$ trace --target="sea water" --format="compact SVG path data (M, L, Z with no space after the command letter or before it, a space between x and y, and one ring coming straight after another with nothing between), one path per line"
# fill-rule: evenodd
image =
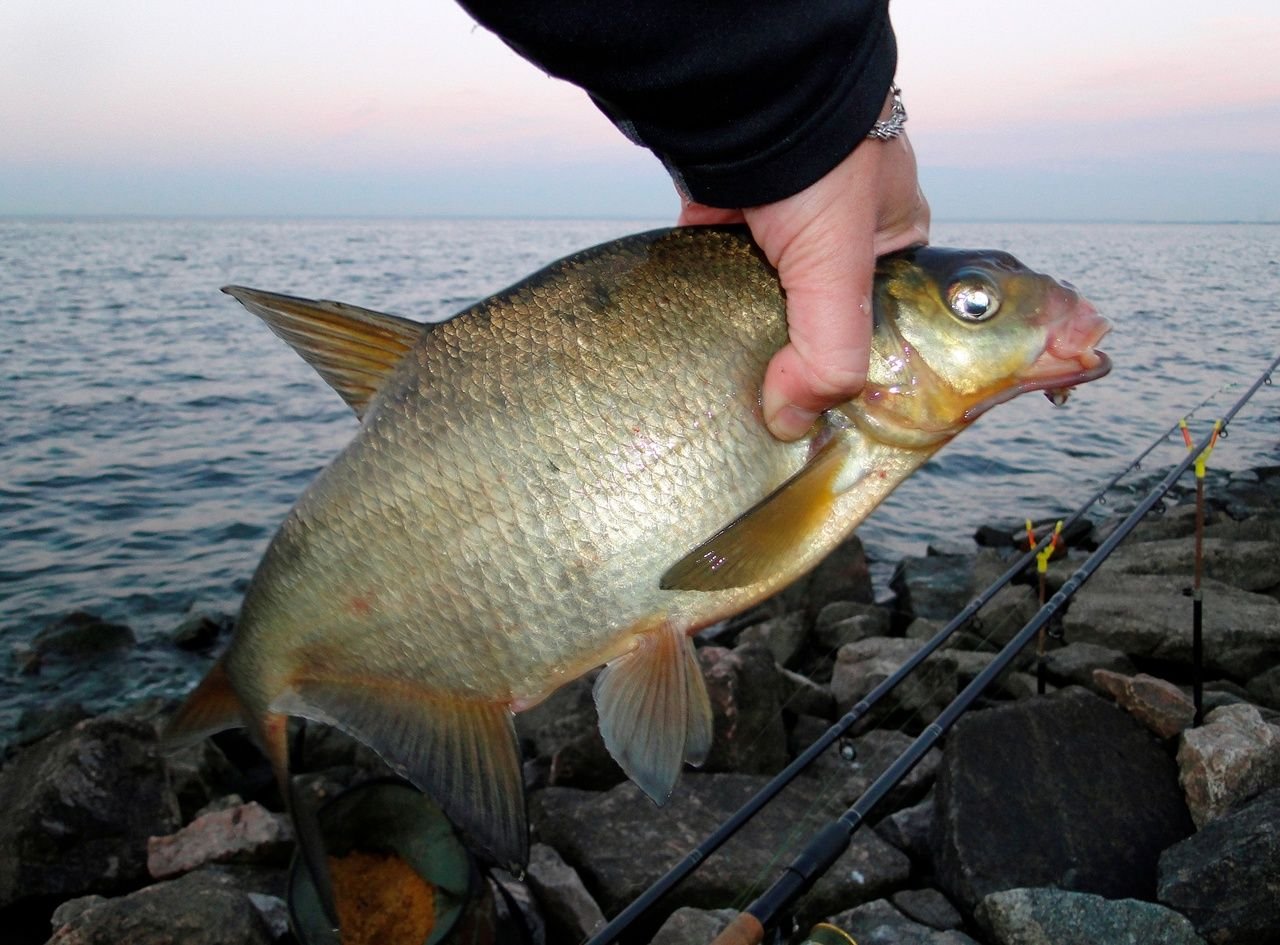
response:
M231 283L346 301L423 320L440 320L568 252L662 221L472 220L0 219L0 740L21 706L36 700L76 699L97 710L139 696L183 692L208 663L173 649L166 636L192 607L233 613L253 568L294 499L358 428L353 414L307 365L218 287ZM1077 390L1061 410L1037 394L1021 398L984 417L896 492L860 529L881 588L894 561L934 543L966 542L978 524L1057 516L1072 510L1187 411L1205 401L1190 423L1200 436L1280 349L1280 225L948 224L934 226L935 244L1008 249L1030 266L1076 284L1116 326L1103 345L1115 364L1110 377ZM127 661L100 665L78 678L18 677L10 652L52 618L74 608L132 625L141 643ZM1242 412L1211 460L1217 469L1237 470L1279 461L1280 398L1268 387ZM1185 448L1171 435L1144 465L1149 472L1169 467Z

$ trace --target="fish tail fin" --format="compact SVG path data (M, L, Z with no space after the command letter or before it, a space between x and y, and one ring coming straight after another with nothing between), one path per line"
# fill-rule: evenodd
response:
M219 659L169 720L161 737L163 750L171 751L186 747L220 731L246 725L241 701L232 688L223 660Z
M432 797L461 831L503 866L521 872L528 859L528 835L520 757L510 709L506 703L455 698L392 680L362 682L345 679L300 679L290 692L273 703L273 709L335 725L365 743L418 788Z
M704 762L711 748L713 724L709 699L691 637L681 629L665 625L640 635L637 648L608 664L595 683L594 694L606 747L625 772L659 805L670 797L684 761L698 766Z

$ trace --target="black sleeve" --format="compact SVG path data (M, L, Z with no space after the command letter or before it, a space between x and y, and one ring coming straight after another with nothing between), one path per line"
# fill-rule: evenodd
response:
M794 194L823 176L861 142L881 111L896 68L896 46L884 0L467 0L459 0L473 16L523 56L550 73L579 85L626 135L655 152L687 195L707 205L732 208L762 204Z

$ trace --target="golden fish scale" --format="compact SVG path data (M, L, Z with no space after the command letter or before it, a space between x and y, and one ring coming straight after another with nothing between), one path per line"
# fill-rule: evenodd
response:
M500 700L532 700L624 649L631 634L667 619L682 627L702 624L776 587L707 593L660 591L659 578L673 562L802 467L810 447L773 441L758 419L757 390L764 366L785 337L783 302L772 274L741 239L729 235L680 247L680 231L662 238L620 241L582 268L583 254L425 335L377 398L356 438L309 488L274 540L250 587L230 660L266 667L295 665L298 651L320 665L340 653L345 673L400 680L437 692Z

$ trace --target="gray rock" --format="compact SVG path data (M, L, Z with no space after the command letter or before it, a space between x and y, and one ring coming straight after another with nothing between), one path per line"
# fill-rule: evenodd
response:
M799 715L831 720L835 720L835 701L828 686L821 685L805 676L780 668L777 675L779 682L783 708Z
M1177 755L1181 783L1186 794L1187 806L1197 827L1201 828L1266 790L1280 787L1280 729L1265 722L1257 708L1245 702L1216 709L1207 715L1203 726L1184 731Z
M1160 859L1158 901L1188 916L1200 934L1213 945L1274 945L1280 938L1280 835L1280 789L1270 790L1237 811L1207 824L1201 831L1166 850Z
M1086 687L1098 692L1103 690L1093 681L1093 669L1102 669L1126 675L1134 675L1137 671L1131 660L1120 651L1094 644L1073 641L1057 649L1050 649L1046 654L1045 662L1046 676L1049 682L1061 687L1073 685Z
M1224 517L1217 522L1206 527L1205 533L1206 537L1226 539L1232 541L1260 541L1280 542L1280 516L1273 512L1263 511L1251 515L1239 521Z
M1164 739L1172 738L1191 725L1195 716L1195 706L1192 698L1171 682L1145 674L1128 676L1102 669L1094 670L1094 684L1115 699L1117 703L1158 737Z
M1182 576L1120 575L1102 571L1093 577L1074 598L1065 618L1066 637L1074 642L1088 642L1119 650L1130 656L1191 663L1192 600L1182 592L1190 582ZM1204 662L1209 671L1247 680L1280 661L1280 600L1238 589L1207 579L1203 584Z
M990 894L983 899L976 911L977 920L992 938L993 945L1149 945L1205 945L1190 921L1177 912L1153 903L1130 899L1114 900L1091 894L1048 888L1017 888Z
M1248 541L1220 538L1206 538L1203 543L1203 575L1246 591L1265 591L1280 584L1280 543L1260 540ZM1194 570L1195 545L1184 538L1176 538L1139 543L1126 542L1108 558L1107 567L1112 574L1181 575L1186 583L1190 583Z
M1002 646L1011 640L1035 615L1040 607L1038 592L1027 586L1010 584L1000 589L978 614L979 623L973 632L980 633L984 640Z
M967 714L949 733L938 780L932 842L938 887L967 910L991 892L1031 885L1052 885L1119 898L1150 898L1155 888L1155 866L1160 851L1192 831L1172 759L1140 725L1115 706L1082 689L1074 688L1049 696Z
M770 651L758 645L746 644L731 650L715 647L704 647L697 650L713 712L714 734L711 751L701 770L708 772L728 771L755 774L774 774L788 764L787 737L781 710L783 688Z
M89 717L88 711L78 702L59 702L51 705L29 706L22 710L17 723L15 737L10 747L17 748L32 744L52 734L69 728L73 725Z
M56 660L79 660L90 659L132 648L136 643L136 638L131 628L125 625L112 623L92 614L82 611L74 611L49 623L32 638L31 646L40 663Z
M890 896L892 904L910 919L939 930L958 929L963 925L963 917L942 893L935 889L927 888L914 890L903 890Z
M1277 665L1257 675L1248 682L1246 689L1250 698L1258 704L1280 712L1280 664Z
M705 945L726 928L738 913L731 909L705 910L688 907L682 907L673 912L652 939L649 945Z
M592 693L594 674L589 674L563 686L541 703L515 716L516 731L527 757L541 757L549 759L562 747L598 727L597 713Z
M564 862L554 848L536 842L531 848L526 880L541 905L550 940L554 942L581 942L605 923L605 919L598 905L587 890L578 874Z
M163 763L157 751L154 728L145 723L106 716L85 720L18 753L0 771L0 849L7 852L0 859L0 908L35 897L65 899L89 893L114 893L146 881L146 838L171 832L178 824L178 804L168 785Z
M896 730L874 729L848 741L854 750L851 760L835 749L828 750L805 772L805 776L821 779L824 793L829 794L843 809L851 806L870 786L913 742L912 738ZM928 752L921 760L884 798L875 809L876 816L883 816L920 800L933 785L941 758L941 752L935 749Z
M202 871L171 881L150 886L128 895L98 902L87 908L60 914L66 921L55 929L47 945L173 945L176 941L188 945L271 945L275 938L263 917L234 879L223 874Z
M908 678L877 703L859 725L864 729L887 723L895 724L909 719L920 727L933 719L957 693L956 664L948 655L949 650L935 653ZM920 648L917 641L902 638L880 637L860 641L840 648L830 686L840 714L845 713L903 665Z
M538 839L552 846L577 871L606 914L614 914L692 849L768 782L766 777L728 774L685 774L668 805L658 809L630 781L603 793L551 787L530 796L531 817ZM791 785L665 900L670 910L684 905L713 910L737 902L743 890L778 870L798 852L800 840L819 829L839 808L815 809L810 783ZM869 830L858 831L850 847L818 883L803 905L803 913L816 918L882 895L906 881L910 868L907 858Z
M609 753L597 726L593 724L591 728L558 748L551 759L547 777L547 784L593 790L605 790L625 780L626 775Z
M278 896L252 892L246 894L251 904L258 912L272 939L278 941L285 938L290 932L288 904L285 899Z
M183 650L194 651L206 650L214 646L222 635L230 631L234 622L233 618L225 614L198 611L189 614L173 631L170 638L174 645Z
M934 816L934 799L932 794L916 805L896 811L880 821L874 829L891 844L909 855L910 859L928 873L933 871L933 857L930 838Z
M974 555L949 556L906 557L899 563L890 580L890 588L897 594L899 610L912 619L920 617L944 621L948 620L965 607L971 598L971 581L974 569Z
M1194 501L1170 507L1156 506L1138 525L1126 540L1126 544L1143 544L1156 541L1194 537L1196 514ZM1217 524L1226 518L1221 512L1208 505L1205 509L1205 526Z
M744 629L738 638L738 645L751 644L762 646L768 650L778 665L794 669L808 639L808 618L804 612L793 612L758 623Z
M978 945L971 937L956 929L939 930L911 920L887 901L880 899L843 912L831 918L830 923L850 934L859 945Z
M826 652L833 653L846 644L876 636L888 636L890 629L890 616L887 610L874 605L852 601L835 601L822 608L816 617L812 633L815 644Z

